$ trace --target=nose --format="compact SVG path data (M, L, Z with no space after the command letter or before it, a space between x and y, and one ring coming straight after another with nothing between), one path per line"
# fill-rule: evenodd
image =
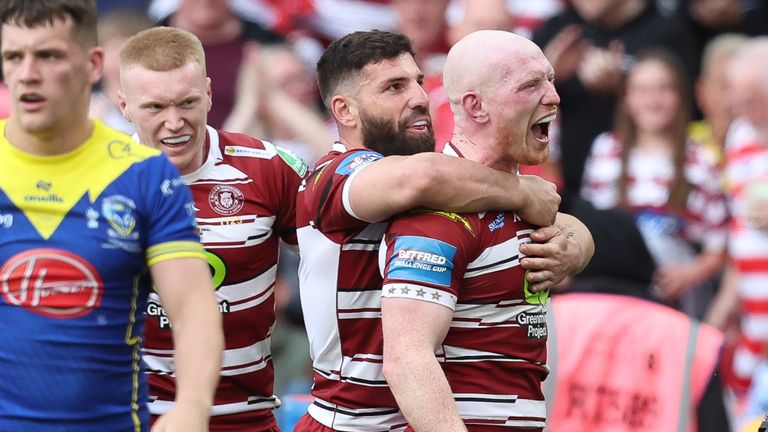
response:
M419 108L424 108L428 109L429 105L429 100L427 95L424 89L420 84L416 83L412 92L411 93L409 101L410 108L414 109Z
M41 78L39 73L38 66L33 56L25 56L19 65L19 79L21 82L26 84L35 82L39 82Z
M544 105L554 106L558 106L560 102L560 98L557 92L553 83L548 83L547 88L543 97L542 98L541 103Z
M170 131L176 131L180 130L183 126L184 122L182 117L176 107L171 106L166 109L166 115L164 121L164 127Z

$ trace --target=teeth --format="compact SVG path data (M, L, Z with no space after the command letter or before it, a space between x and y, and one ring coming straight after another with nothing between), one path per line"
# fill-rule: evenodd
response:
M22 96L22 99L26 101L38 101L43 99L41 96L37 95L33 95L29 94L31 95L26 95Z
M416 127L427 126L428 124L429 123L425 120L419 120L421 121L417 121L411 124L412 127Z
M556 113L554 113L541 119L534 124L537 124L546 123L554 121L556 118Z
M168 138L161 140L164 144L177 144L186 142L190 140L191 139L191 135L184 135L178 137Z

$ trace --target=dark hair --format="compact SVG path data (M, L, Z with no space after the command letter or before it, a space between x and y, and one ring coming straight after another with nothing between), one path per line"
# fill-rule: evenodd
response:
M688 196L691 186L685 176L685 167L688 139L688 128L692 112L690 80L680 60L671 52L661 47L654 47L643 51L638 54L635 65L643 62L654 61L661 63L671 74L680 104L678 111L670 126L666 132L666 136L673 145L673 159L674 175L669 194L668 205L672 211L680 213L685 211ZM621 145L621 172L618 184L619 200L620 206L627 207L628 171L629 155L637 140L637 126L629 114L624 103L620 103L617 108L614 131Z
M353 74L360 71L367 65L395 58L404 53L415 55L410 41L404 34L375 30L354 32L334 41L325 51L317 63L317 70L319 89L324 102L328 106L339 84L350 78Z
M0 23L24 26L29 28L53 24L55 19L66 20L69 16L73 23L73 36L81 46L88 47L96 45L97 41L97 14L95 0L1 0L0 5Z

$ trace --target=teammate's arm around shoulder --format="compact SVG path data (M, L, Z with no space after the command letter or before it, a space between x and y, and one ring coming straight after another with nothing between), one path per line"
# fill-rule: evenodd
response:
M525 221L538 225L550 225L555 217L560 201L554 185L536 176L520 176L496 170L468 160L435 153L423 153L411 156L391 156L375 161L359 171L350 185L349 194L350 205L360 219L370 222L382 221L396 214L418 207L434 208L460 212L471 212L489 210L515 210Z
M177 258L159 262L151 266L151 274L165 309L172 324L175 355L175 366L177 378L176 400L173 409L156 421L152 432L180 431L189 432L203 432L208 430L208 420L216 386L218 382L223 350L223 334L220 314L214 294L207 262L198 258Z

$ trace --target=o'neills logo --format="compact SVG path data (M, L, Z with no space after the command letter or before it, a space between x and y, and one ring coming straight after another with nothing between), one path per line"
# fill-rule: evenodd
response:
M37 314L54 318L72 318L85 315L100 305L103 291L103 283L99 275L92 265L79 256L68 251L57 249L32 249L14 256L7 260L0 269L0 286L3 298L7 303L19 306Z
M209 194L209 203L212 209L218 213L225 216L232 215L240 211L244 205L244 196L242 192L234 186L228 185L216 185Z

